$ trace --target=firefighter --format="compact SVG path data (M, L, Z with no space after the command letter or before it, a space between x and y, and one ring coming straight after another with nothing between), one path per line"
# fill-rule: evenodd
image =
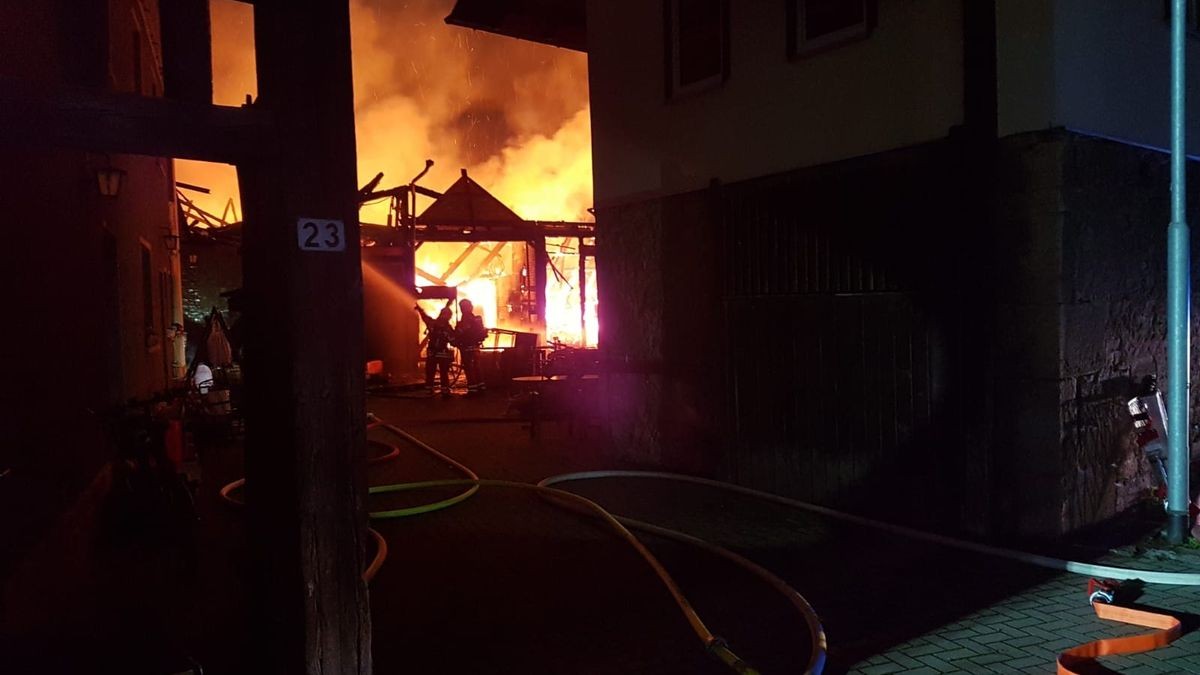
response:
M460 353L462 367L467 380L469 394L482 392L485 387L479 371L479 355L480 347L487 337L487 330L481 318L473 313L473 304L470 300L464 299L459 302L461 316L455 329L454 342Z
M436 319L429 316L419 305L415 306L426 326L428 338L427 342L425 375L426 385L431 396L437 392L434 382L435 370L440 373L441 392L444 397L451 394L449 375L449 369L454 357L451 347L455 332L451 325L452 311L448 302Z

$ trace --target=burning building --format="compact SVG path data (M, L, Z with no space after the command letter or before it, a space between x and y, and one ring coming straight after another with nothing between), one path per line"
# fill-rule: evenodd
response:
M494 352L520 346L532 353L540 346L596 347L598 332L594 222L526 221L473 180L465 171L444 193L411 184L384 190L368 190L359 195L363 204L385 200L392 204L384 224L363 223L361 237L364 284L366 359L383 361L386 371L398 377L415 371L420 354L421 328L412 306L421 302L432 313L447 299L470 299L493 336L485 346ZM225 307L224 297L241 286L241 224L208 212L180 190L184 227L182 247L185 319L194 342L210 309ZM416 195L433 199L418 216L412 216ZM497 377L512 369L492 369Z
M411 307L417 302L434 315L442 301L470 299L494 336L485 346L497 349L522 348L536 349L539 340L549 344L579 347L595 346L598 332L594 224L589 222L544 222L524 220L475 181L465 171L443 194L411 184L388 190L367 192L359 197L365 202L389 198L393 205L385 224L363 224L364 297L367 326L365 338L368 359L381 359L395 373L405 372L416 366L420 325ZM417 194L435 199L418 215L412 215ZM533 339L519 345L521 334Z
M446 24L455 3L450 0L392 3L355 0L350 5L354 60L355 112L360 184L381 170L388 178L406 176L427 157L438 158L423 183L441 186L460 185L459 167L465 167L471 177L464 187L447 189L450 200L423 201L439 193L421 187L401 214L395 198L406 186L363 200L360 213L365 229L364 270L368 291L368 350L400 373L417 360L406 336L417 334L415 317L399 317L413 305L397 295L387 307L375 307L382 297L369 289L385 278L405 289L434 285L453 286L478 304L489 327L537 334L543 343L595 347L599 340L596 267L591 228L591 156L586 61L579 53L523 43ZM214 102L237 105L257 95L252 5L231 0L212 0ZM211 214L240 213L239 185L232 166L181 160L176 162L179 180L210 188L210 194L188 193L195 206ZM372 226L396 226L407 216L419 216L414 261L399 263L393 235ZM481 238L490 226L468 210L476 200L498 220L524 224L500 232L492 239ZM214 247L212 237L196 240L207 256L229 257L234 251ZM216 289L237 286L235 278L217 282L195 269L191 275ZM385 27L398 25L418 27L400 44ZM216 292L208 292L204 304L212 303Z

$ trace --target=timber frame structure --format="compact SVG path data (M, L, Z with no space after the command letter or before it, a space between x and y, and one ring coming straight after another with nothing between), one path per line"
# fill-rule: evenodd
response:
M409 292L415 292L417 276L437 285L443 285L474 250L490 241L500 245L486 250L487 256L478 269L483 269L500 253L505 243L520 242L530 245L534 250L536 314L545 318L548 272L553 267L546 246L546 238L577 238L579 242L580 268L580 308L586 307L585 258L596 258L596 246L584 241L596 237L596 224L592 222L550 221L529 221L520 217L470 178L464 168L459 179L443 193L410 183L385 190L373 190L383 174L378 175L359 192L360 203L386 198L393 199L387 225L362 224L362 236L376 245L390 247L399 254L401 269L406 270L403 282ZM465 243L470 244L440 278L420 269L416 264L416 251L425 242L438 243ZM419 215L415 215L415 195L433 198L434 202Z
M362 289L359 246L336 252L305 252L296 244L299 219L343 220L347 240L358 241L355 133L351 62L349 0L316 0L300 3L255 1L255 46L260 96L252 105L233 107L212 105L211 41L207 0L176 0L162 4L164 99L112 93L101 87L56 87L0 78L0 145L40 148L67 148L230 163L237 166L245 214L243 260L249 329L245 345L246 493L252 576L252 672L366 675L372 671L370 613L361 570L365 568L365 397L362 351Z

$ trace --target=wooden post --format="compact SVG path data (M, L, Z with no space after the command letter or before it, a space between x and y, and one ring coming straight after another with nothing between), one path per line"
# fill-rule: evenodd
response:
M580 309L581 342L584 347L588 347L587 338L587 325L586 320L587 294L586 263L587 257L585 251L584 240L581 236L578 240L579 247L578 252L578 277L579 287Z
M314 0L305 3L257 2L255 18L259 98L255 106L271 113L277 131L264 156L238 164L246 223L243 242L244 286L248 300L245 370L246 396L246 498L252 560L252 667L247 672L284 674L359 675L371 673L369 607L361 573L365 566L365 436L362 296L348 0Z
M549 268L550 260L546 247L545 237L540 237L533 242L535 249L535 271L536 311L543 326L548 328L546 321L547 291L548 277L552 273Z

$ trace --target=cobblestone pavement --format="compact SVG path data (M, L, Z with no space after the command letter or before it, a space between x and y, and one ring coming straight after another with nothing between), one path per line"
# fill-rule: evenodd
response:
M1086 602L1086 576L1062 574L888 649L856 664L848 672L869 675L893 673L1054 673L1056 657L1062 650L1100 638L1136 634L1147 629L1099 620ZM1200 597L1200 588L1146 584L1137 605L1183 614L1185 635L1168 647L1146 653L1101 658L1102 665L1127 675L1146 673L1200 673L1200 634L1188 631L1195 628L1193 612ZM1200 572L1200 552L1189 550L1149 550L1135 555L1128 549L1118 549L1096 562L1110 565L1163 571Z

